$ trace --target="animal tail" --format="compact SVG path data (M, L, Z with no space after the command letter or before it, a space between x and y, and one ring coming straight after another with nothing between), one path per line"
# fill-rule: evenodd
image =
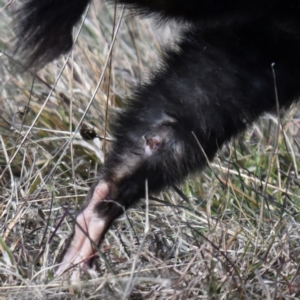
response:
M73 26L77 23L91 0L26 0L21 9L18 11L16 19L18 23L17 32L18 41L16 45L16 52L20 54L25 61L24 65L26 68L31 67L35 67L40 68L60 55L69 51L73 45L72 32Z

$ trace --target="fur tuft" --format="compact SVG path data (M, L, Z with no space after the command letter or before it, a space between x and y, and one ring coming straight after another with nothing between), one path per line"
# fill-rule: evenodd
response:
M17 29L17 35L18 41L16 45L16 52L25 60L24 67L33 67L40 68L60 55L69 51L73 45L72 32L73 27L79 20L91 0L77 0L73 1L67 0L27 0L17 14L17 20L20 20Z

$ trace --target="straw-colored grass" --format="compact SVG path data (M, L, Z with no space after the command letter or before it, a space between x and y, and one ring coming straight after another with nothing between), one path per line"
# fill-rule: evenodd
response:
M158 29L148 20L140 20L125 12L113 50L111 67L104 69L112 39L113 28L121 16L121 9L114 15L114 8L106 5L101 1L94 1L65 69L60 75L67 56L48 65L35 75L28 71L20 72L22 62L12 54L14 39L12 16L19 3L0 0L0 24L0 104L0 299L254 299L297 299L300 295L300 268L299 178L297 170L299 163L299 120L296 107L283 116L264 116L244 134L225 147L208 167L199 174L190 176L177 190L169 190L146 201L142 200L113 224L100 249L107 260L97 258L94 269L83 275L81 284L71 285L68 274L59 278L53 277L59 255L72 231L73 219L83 200L96 173L101 169L111 138L109 126L140 81L147 81L149 72L158 67L163 43L177 32L172 25L164 29ZM96 129L98 136L107 136L107 141L84 141L77 132L73 140L69 142L82 117L102 75L103 79L89 109L84 117L85 125ZM26 107L30 107L29 113L25 113ZM109 115L106 121L106 107Z

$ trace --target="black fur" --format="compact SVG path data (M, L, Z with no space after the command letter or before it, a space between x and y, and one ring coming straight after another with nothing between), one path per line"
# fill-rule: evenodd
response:
M72 31L73 27L79 20L90 1L86 0L71 1L69 0L43 0L39 1L30 0L26 0L21 10L19 10L16 20L19 20L17 31L18 35L18 41L16 49L19 53L23 53L27 58L27 63L23 66L28 67L37 66L35 67L40 67L56 58L60 55L70 51L73 43L72 36Z
M180 51L168 51L163 66L153 77L150 83L140 87L125 112L120 115L113 131L117 141L105 164L101 178L114 186L113 199L127 208L144 195L146 178L151 194L180 181L188 174L202 168L213 157L223 144L239 133L265 112L271 112L276 110L275 86L278 92L278 102L281 108L288 106L300 96L300 2L296 0L156 0L121 0L117 2L127 4L143 14L156 13L163 19L173 18L192 22L191 28L183 37L179 46ZM29 63L41 65L70 49L72 28L87 5L89 0L46 0L29 0L19 15L25 14L26 18L21 22L20 41L26 50L34 49L29 57ZM123 211L116 206L105 202L98 205L98 212L114 214L115 218ZM272 67L277 78L275 85Z

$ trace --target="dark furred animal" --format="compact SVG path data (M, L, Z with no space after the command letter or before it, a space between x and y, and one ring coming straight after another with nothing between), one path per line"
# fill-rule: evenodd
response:
M186 175L202 168L208 159L212 159L222 145L243 130L265 112L275 111L278 103L280 108L287 107L300 96L300 4L299 0L139 0L118 0L130 8L143 14L152 13L158 14L160 18L189 21L192 25L189 31L184 34L179 44L180 51L168 51L163 67L153 75L151 82L140 87L124 113L120 114L113 131L116 141L97 182L92 187L87 197L85 205L78 216L72 241L65 255L58 273L62 273L71 263L84 265L92 255L94 251L91 240L98 245L113 221L138 200L145 195L145 182L147 178L150 193L155 193L175 183L181 182ZM41 66L69 50L72 44L72 27L79 19L90 0L27 0L20 14L23 18L20 28L19 41L28 57L29 65ZM277 89L278 97L274 96Z

